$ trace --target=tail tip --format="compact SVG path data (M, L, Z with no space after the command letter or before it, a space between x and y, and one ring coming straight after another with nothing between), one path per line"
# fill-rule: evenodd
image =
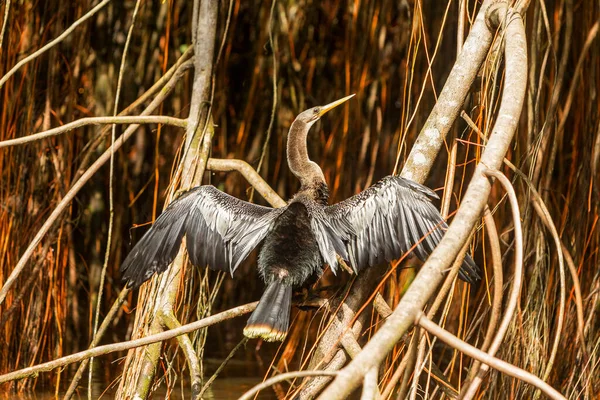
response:
M272 326L265 324L249 324L244 328L243 333L247 338L259 338L264 340L268 342L279 342L284 340L287 335L287 331L282 331Z

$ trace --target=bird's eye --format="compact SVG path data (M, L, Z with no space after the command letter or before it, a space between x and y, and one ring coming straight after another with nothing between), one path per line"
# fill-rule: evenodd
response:
M316 107L313 109L313 112L316 116L319 112L319 109L320 108Z

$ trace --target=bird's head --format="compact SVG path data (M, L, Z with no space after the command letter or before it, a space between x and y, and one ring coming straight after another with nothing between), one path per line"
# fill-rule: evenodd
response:
M320 119L324 114L343 103L351 98L356 94L352 94L328 104L323 106L316 106L306 110L301 113L297 116L296 120L304 123L310 126Z

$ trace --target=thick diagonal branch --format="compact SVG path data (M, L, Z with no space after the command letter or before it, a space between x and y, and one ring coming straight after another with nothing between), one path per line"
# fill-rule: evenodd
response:
M525 96L527 59L525 33L521 15L511 12L507 15L505 55L506 59L505 84L497 120L489 140L462 202L453 221L440 243L430 256L392 314L355 359L343 370L323 393L320 398L325 399L338 399L345 398L361 383L364 376L371 368L381 363L389 352L402 336L415 322L425 304L434 293L444 276L444 271L448 269L469 236L472 229L478 221L489 196L491 185L484 173L486 169L497 169L501 166L517 127Z

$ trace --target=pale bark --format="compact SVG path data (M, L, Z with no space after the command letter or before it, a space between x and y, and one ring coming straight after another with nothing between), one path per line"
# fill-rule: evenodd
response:
M489 140L462 202L453 221L440 243L430 256L392 314L355 359L339 373L333 382L321 395L321 399L345 399L362 381L365 374L372 368L381 364L390 350L410 327L414 325L425 304L434 293L444 277L444 272L450 267L478 221L487 201L490 192L491 184L484 172L488 169L497 169L501 166L516 130L523 105L527 80L527 63L525 34L522 20L519 14L509 13L506 25L506 42L505 49L506 63L505 84L497 120Z

